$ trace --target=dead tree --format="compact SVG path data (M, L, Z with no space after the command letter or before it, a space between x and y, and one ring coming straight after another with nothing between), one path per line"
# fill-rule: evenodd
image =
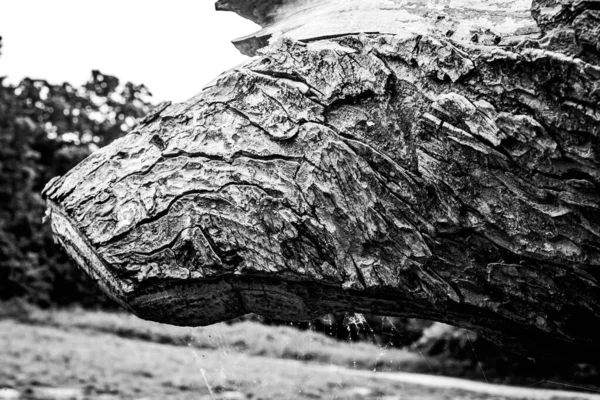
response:
M188 102L160 107L127 136L93 154L64 176L51 181L45 190L53 232L70 256L119 303L142 318L180 325L206 325L252 312L284 319L308 319L337 310L427 318L472 329L518 352L584 359L600 355L600 8L596 1L552 0L461 1L455 8L452 1L316 0L219 0L216 8L234 11L263 25L262 31L233 42L244 53L255 56L242 66L223 74Z

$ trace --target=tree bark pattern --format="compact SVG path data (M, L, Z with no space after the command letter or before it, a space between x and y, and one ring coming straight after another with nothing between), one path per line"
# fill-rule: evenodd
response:
M600 179L599 156L600 110L600 69L592 53L586 61L547 47L547 37L504 46L484 45L435 35L408 32L403 34L359 34L309 41L279 38L242 66L225 73L188 102L160 107L130 134L95 153L64 176L51 181L45 190L54 234L79 265L103 285L107 293L140 317L180 325L205 325L251 312L287 319L309 319L328 312L343 310L427 318L473 329L517 352L587 358L600 351ZM561 26L549 28L554 36Z

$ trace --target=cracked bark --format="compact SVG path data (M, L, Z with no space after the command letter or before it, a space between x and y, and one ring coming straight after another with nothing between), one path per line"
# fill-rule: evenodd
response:
M344 6L332 1L296 2L219 0L217 8L234 10L263 24L263 31L245 38L244 51L259 54L244 65L224 74L188 102L160 107L127 136L90 156L67 174L50 182L45 190L53 232L72 258L123 306L143 318L179 325L204 325L252 312L285 319L308 319L337 310L426 318L473 329L514 351L536 356L594 358L600 349L600 170L599 166L600 78L597 43L590 39L598 29L598 10L595 2L534 1L532 9L543 36L521 1L496 2L489 12L487 1L433 9L403 1L384 11L379 1L363 1L383 17L371 28L374 18L356 19L364 10L349 3L348 32L382 32L381 25L394 26L394 32L346 34L319 22ZM475 26L474 15L502 28L496 32ZM401 17L413 22L400 26L390 23Z

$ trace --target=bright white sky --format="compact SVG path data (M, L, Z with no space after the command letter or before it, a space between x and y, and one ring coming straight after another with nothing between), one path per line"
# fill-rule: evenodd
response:
M146 85L153 94L154 102L169 100L177 102L190 98L220 73L237 65L247 59L229 42L233 39L259 30L257 25L231 12L216 12L212 0L0 0L0 34L3 44L0 60L0 76L8 76L8 81L14 83L25 77L44 79L56 84L66 81L79 86L91 76L92 68L116 76L121 80Z

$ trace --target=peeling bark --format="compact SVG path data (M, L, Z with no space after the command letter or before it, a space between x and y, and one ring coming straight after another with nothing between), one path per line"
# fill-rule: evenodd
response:
M426 318L473 329L517 352L584 359L594 357L600 349L600 170L599 165L600 69L592 55L585 61L545 47L547 38L495 43L479 43L441 35L434 29L414 33L411 25L404 32L348 34L326 39L278 38L244 65L226 73L188 102L161 107L127 136L93 154L66 175L50 182L45 190L54 234L78 265L98 281L113 298L140 317L178 325L205 325L251 312L284 319L308 319L337 310ZM219 4L273 26L278 19L267 15L278 2L221 0ZM562 29L580 29L575 23L590 7L571 20L543 31L554 36ZM590 19L586 32L597 31L598 25Z

